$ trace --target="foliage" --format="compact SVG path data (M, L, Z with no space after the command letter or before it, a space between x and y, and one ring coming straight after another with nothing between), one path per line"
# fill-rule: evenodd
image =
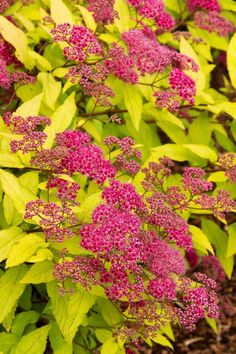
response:
M16 0L3 0L0 5L0 111L2 118L0 122L0 259L1 263L0 282L0 352L7 354L75 353L128 354L138 353L143 342L151 346L156 343L172 348L173 330L177 324L193 331L198 320L205 317L213 328L217 328L218 308L217 291L226 274L230 279L234 266L235 240L236 123L235 104L235 40L236 5L233 1L177 0ZM197 272L201 267L206 274Z

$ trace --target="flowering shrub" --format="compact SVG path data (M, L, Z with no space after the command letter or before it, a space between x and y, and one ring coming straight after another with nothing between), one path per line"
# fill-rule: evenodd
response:
M172 348L173 331L177 325L193 332L199 320L206 319L214 330L223 307L217 294L226 276L230 278L234 267L235 241L235 135L235 40L234 29L236 5L230 1L165 0L67 1L62 0L6 1L0 4L0 66L1 135L0 154L0 259L1 263L0 280L0 352L13 354L74 353L128 354L139 353L144 343L150 346L156 343Z

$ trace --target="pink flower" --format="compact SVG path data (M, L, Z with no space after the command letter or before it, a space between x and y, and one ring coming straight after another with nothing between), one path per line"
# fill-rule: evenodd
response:
M181 69L177 68L173 68L171 71L169 79L170 86L172 90L175 90L182 99L187 101L191 104L194 104L195 99L193 98L196 94L196 84L194 80L184 73Z

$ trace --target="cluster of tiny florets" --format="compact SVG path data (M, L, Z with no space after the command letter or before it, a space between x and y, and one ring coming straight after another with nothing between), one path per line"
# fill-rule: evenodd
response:
M234 26L232 22L228 20L224 17L218 14L218 12L214 11L205 12L203 11L199 11L195 13L194 18L194 24L200 28L203 29L207 30L209 32L214 32L218 34L219 36L226 37L230 32L231 34L234 30Z
M118 17L118 13L114 9L115 0L87 0L88 4L88 10L94 13L93 14L93 15L96 22L106 24L113 23L114 19Z

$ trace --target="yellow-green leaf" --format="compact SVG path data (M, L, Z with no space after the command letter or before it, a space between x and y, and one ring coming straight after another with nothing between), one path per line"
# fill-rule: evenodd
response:
M235 56L236 50L236 32L231 39L228 47L227 54L227 66L228 70L232 85L236 88L236 54Z
M71 295L68 294L64 296L61 296L58 291L58 288L56 282L52 282L47 284L47 290L52 302L52 311L55 317L57 323L64 337L69 344L71 344L79 326L83 321L86 314L93 305L95 301L96 297L83 290L82 289Z
M1 262L8 257L10 251L13 246L24 234L20 228L13 226L8 229L0 231L0 262Z
M56 25L65 23L74 24L74 21L73 16L71 12L62 0L51 0L51 6L50 4L51 11L51 15L56 24Z
M137 88L131 85L127 84L125 85L124 86L124 99L125 105L129 113L134 126L135 127L138 132L139 130L140 123L142 116L142 109L143 107L142 102L142 98Z
M53 262L51 261L42 261L44 262L37 263L32 266L31 267L24 277L21 279L21 283L24 284L32 283L33 284L45 283L49 282L53 280L53 273L52 275L53 269Z
M75 97L75 93L72 93L64 102L62 105L60 105L51 118L51 125L47 127L46 126L45 132L48 136L47 140L44 145L44 148L49 148L52 146L56 133L62 132L71 124L72 120L75 115L76 111Z
M19 179L12 174L6 171L4 171L0 169L0 182L2 183L2 187L5 193L12 199L17 210L18 211L23 213L25 210L26 203L36 198L34 194L20 184Z
M77 5L78 9L79 8L82 15L82 16L87 28L88 28L92 31L95 32L97 25L94 19L92 14L88 9L83 6Z
M195 248L198 249L202 250L202 248L211 252L213 254L214 254L214 250L213 250L212 246L207 237L203 232L202 230L197 227L193 225L191 225L190 224L189 229L192 234L192 238L193 242ZM207 255L207 251L203 252Z
M4 273L0 279L0 324L6 318L11 311L15 305L17 301L22 294L25 288L25 284L20 284L20 281L27 271L27 267L25 265L21 265L16 267L9 269Z
M9 254L6 264L7 267L12 267L22 263L26 261L32 256L34 255L39 248L43 248L48 247L48 245L43 239L43 238L37 235L32 234L28 234L21 238L19 240L12 248Z
M119 349L119 347L118 343L117 343L115 338L111 337L113 338L109 338L102 346L101 350L101 354L116 354Z
M50 325L46 325L31 332L23 336L20 340L14 352L14 354L44 354L45 352L47 341L48 334L50 329Z
M0 151L0 165L1 167L18 168L22 168L23 166L21 162L18 157L9 153Z
M29 100L24 103L15 111L14 116L20 116L24 117L33 116L37 116L39 112L41 104L42 99L44 94L42 93L38 95Z

